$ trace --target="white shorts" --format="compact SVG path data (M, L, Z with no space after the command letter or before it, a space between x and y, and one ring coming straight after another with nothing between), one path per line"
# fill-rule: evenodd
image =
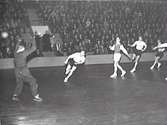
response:
M114 61L116 62L120 61L121 57L121 54L119 53L114 53Z

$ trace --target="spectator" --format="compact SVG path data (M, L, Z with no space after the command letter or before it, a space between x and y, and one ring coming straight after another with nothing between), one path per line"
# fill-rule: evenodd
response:
M51 51L50 39L51 35L50 35L49 31L46 31L44 35L42 37L42 44L43 46L42 51Z

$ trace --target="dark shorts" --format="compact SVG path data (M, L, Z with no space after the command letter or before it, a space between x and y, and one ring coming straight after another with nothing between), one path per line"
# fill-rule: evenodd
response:
M141 56L143 52L140 50L135 49L133 50L136 56Z
M164 52L157 52L155 56L160 58L160 59L164 56Z
M72 58L68 60L68 65L73 66L77 66L77 64L75 64L75 62Z

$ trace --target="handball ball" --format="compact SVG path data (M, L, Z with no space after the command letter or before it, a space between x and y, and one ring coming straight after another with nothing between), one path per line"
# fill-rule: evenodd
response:
M8 33L6 32L2 32L1 34L2 38L7 38L8 37Z

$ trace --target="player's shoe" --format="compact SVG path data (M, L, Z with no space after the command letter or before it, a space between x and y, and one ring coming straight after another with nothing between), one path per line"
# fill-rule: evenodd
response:
M35 96L34 95L33 101L40 102L44 101L43 100L40 96L39 98L39 94Z
M18 96L13 95L12 100L15 101L20 101L20 98L19 100Z
M160 63L158 63L158 68L157 66L158 70L160 68L162 64Z
M129 72L133 73L137 70L133 69Z
M69 81L68 80L66 77L64 80L65 83Z
M152 66L151 65L150 70L153 70L155 68Z
M126 71L122 71L121 77L124 77L126 73Z
M116 78L117 76L117 74L113 74L109 77L112 78Z

